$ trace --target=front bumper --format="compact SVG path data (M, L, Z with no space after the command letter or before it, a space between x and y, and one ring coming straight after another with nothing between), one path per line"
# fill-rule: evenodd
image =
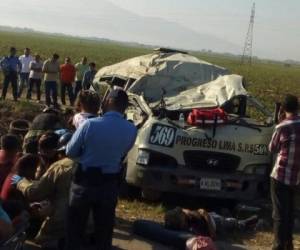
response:
M130 171L127 171L126 179L129 184L140 187L144 189L149 189L160 192L164 192L177 193L194 196L200 196L218 198L242 200L247 201L262 197L267 185L267 180L266 176L249 174L245 174L241 172L235 172L230 174L209 172L191 170L184 167L171 168L148 166L135 165L131 167ZM204 178L211 179L216 179L221 181L221 186L220 190L209 190L200 188L200 180Z

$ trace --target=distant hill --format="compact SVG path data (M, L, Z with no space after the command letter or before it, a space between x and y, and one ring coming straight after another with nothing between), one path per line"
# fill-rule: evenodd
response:
M145 17L124 9L106 0L96 0L82 1L75 4L70 0L64 0L57 3L59 1L29 1L25 4L8 5L4 3L0 3L0 9L3 4L6 10L0 16L8 23L12 23L17 26L34 27L35 29L48 31L54 33L74 34L85 37L89 36L103 38L107 38L118 41L164 46L194 50L210 49L219 52L226 52L238 54L241 50L240 46L232 43L213 35L204 33L200 33L174 22L171 22L161 18ZM41 15L47 9L47 17L43 19ZM204 24L195 24L198 25L206 25ZM16 2L16 0L11 1Z
M12 27L0 25L0 31L12 32L19 33L24 33L35 34L48 35L62 37L71 38L69 37L75 38L98 42L107 43L111 43L124 46L131 47L141 48L152 49L160 47L159 45L149 45L136 42L130 42L114 40L106 38L102 38L91 36L83 37L85 36L74 36L62 33L52 33L39 31L29 28ZM211 50L212 49L201 49L201 50L184 50L195 54L201 53L199 54L203 55L214 56L218 57L222 57L235 60L241 60L241 54L225 52L224 53ZM258 60L262 62L269 63L283 63L285 66L294 65L300 66L300 61L291 60L279 61L267 59L262 59L257 57L253 57L254 60ZM172 48L176 49L175 46L166 46L164 47ZM180 48L176 48L183 50L185 49Z

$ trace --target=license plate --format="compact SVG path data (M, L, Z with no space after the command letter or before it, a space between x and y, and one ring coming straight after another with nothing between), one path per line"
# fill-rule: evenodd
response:
M221 180L219 179L206 178L202 178L201 180L200 178L200 189L207 190L211 190L220 191L221 189Z

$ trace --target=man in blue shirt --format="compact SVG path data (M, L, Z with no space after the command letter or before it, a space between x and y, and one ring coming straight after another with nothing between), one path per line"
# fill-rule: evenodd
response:
M4 99L6 98L7 90L10 82L12 84L13 96L15 101L17 101L18 95L18 84L17 86L18 78L18 72L20 72L22 67L22 65L19 59L16 55L16 48L12 47L10 49L10 56L5 57L0 61L0 65L2 70L4 74L4 80L3 84L2 97L0 98Z
M88 120L79 127L68 144L66 151L67 155L80 163L74 176L71 188L67 220L67 238L66 245L68 250L75 250L80 248L89 212L93 210L96 244L98 250L110 250L112 247L112 238L115 213L117 202L120 175L122 168L122 161L134 144L137 134L137 130L135 126L124 118L124 113L128 105L128 97L124 90L113 90L108 96L104 105L104 116Z
M92 61L89 65L89 69L85 72L83 77L82 84L83 89L86 90L90 89L90 87L92 83L97 72L96 69L96 64L93 62Z

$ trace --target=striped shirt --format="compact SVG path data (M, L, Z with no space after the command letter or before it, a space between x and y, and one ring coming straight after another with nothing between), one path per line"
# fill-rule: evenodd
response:
M271 177L280 182L287 185L296 185L300 183L300 133L300 116L294 116L286 119L278 125L277 125L271 141L269 146L269 150L273 153L278 153L276 160L273 170L271 174Z

